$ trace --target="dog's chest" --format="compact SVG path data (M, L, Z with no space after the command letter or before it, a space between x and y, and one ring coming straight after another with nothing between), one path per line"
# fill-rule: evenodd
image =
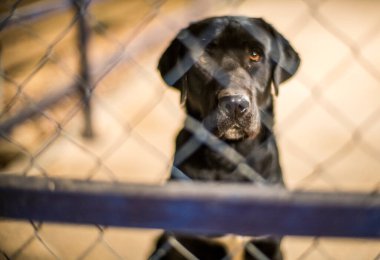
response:
M266 136L265 138L242 142L243 143L233 143L228 145L229 150L211 148L205 145L201 145L197 150L179 164L177 166L183 173L187 175L190 179L204 181L246 182L253 182L253 180L243 172L240 171L239 163L249 167L270 183L283 183L281 169L279 163L278 153L276 143L273 136ZM187 140L183 140L185 144ZM177 152L181 150L180 148Z
M211 181L241 182L248 182L252 181L239 171L238 163L245 163L255 170L261 170L255 157L255 147L251 146L243 150L233 146L234 152L232 153L229 151L216 151L204 146L199 149L180 165L179 168L189 177L194 180Z

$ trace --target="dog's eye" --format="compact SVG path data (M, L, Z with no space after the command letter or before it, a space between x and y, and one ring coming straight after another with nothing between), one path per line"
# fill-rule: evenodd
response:
M254 51L252 51L249 56L250 61L255 62L259 62L261 60L261 56L258 52Z

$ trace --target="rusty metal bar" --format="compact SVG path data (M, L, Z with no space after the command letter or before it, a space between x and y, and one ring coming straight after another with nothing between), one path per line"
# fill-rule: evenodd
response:
M31 22L38 19L44 18L50 14L50 15L68 10L70 6L68 2L64 1L58 1L54 2L48 1L39 1L41 2L32 3L22 7L17 8L17 16L13 16L13 11L16 10L17 5L12 9L10 14L6 14L0 15L0 30L4 29L9 28L13 25L18 24L21 22ZM16 5L20 1L16 1Z
M80 51L79 64L80 62L80 69L79 74L81 78L74 86L70 86L55 93L51 94L38 102L27 107L18 112L16 115L0 123L0 135L8 135L13 128L27 120L40 115L44 110L55 105L65 97L70 96L79 92L82 98L84 115L84 124L83 137L92 137L93 133L91 113L91 94L92 90L88 56L88 42L90 30L86 21L86 11L90 1L88 0L72 0L72 5L77 13L78 17L78 47ZM63 6L59 5L54 8L50 8L44 9L47 13L53 10L61 10ZM36 15L41 15L45 12L39 13L31 12Z
M90 3L90 0L72 0L73 9L74 8L78 15L78 46L80 54L79 63L79 74L81 79L78 85L78 88L81 94L83 104L84 122L84 129L82 133L83 137L92 138L94 135L92 123L92 115L91 102L92 86L88 56L88 47L90 35L90 29L88 24L86 15L87 9Z
M35 117L40 115L45 110L58 104L59 101L63 100L64 97L72 96L78 93L76 86L71 86L66 88L65 88L54 93L49 94L48 96L33 104L25 108L20 111L14 116L7 119L0 123L0 135L8 135L12 129L27 120Z
M23 22L27 22L31 23L48 17L56 14L62 13L70 9L71 6L69 1L39 1L30 3L24 6L18 7L18 3L23 1L17 0L14 5L14 9L11 9L9 13L0 14L0 30L11 28L13 26ZM92 0L93 4L101 2L105 2L107 0ZM17 7L17 16L14 16L13 13Z
M232 233L244 235L258 235L263 234L313 236L332 236L374 238L380 238L380 194L349 193L291 192L286 190L248 185L205 183L170 183L163 186L150 186L77 181L69 180L24 177L8 175L0 175L0 216L5 218L26 219L45 221L145 228L160 228L172 231L200 234L215 234Z

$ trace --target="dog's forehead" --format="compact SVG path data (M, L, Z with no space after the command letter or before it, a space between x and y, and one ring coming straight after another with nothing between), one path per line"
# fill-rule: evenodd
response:
M260 20L246 19L240 19L236 22L232 22L231 25L232 29L242 36L250 37L266 46L270 45L271 38L270 34L267 29Z
M214 41L218 41L229 44L235 44L234 39L238 39L238 42L243 42L247 43L254 42L260 42L264 46L269 46L271 43L271 35L268 31L267 27L264 21L260 19L251 18L245 17L225 16L223 17L217 17L211 18L192 24L188 29L196 36L201 36L201 40ZM206 34L203 32L209 32Z

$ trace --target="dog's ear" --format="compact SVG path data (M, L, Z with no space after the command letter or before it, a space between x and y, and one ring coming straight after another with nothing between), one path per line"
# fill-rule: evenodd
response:
M274 64L272 77L273 83L275 90L275 94L278 95L279 88L279 84L283 82L293 76L296 72L300 64L300 58L298 54L284 37L272 27L274 38L274 44L276 48L273 53L272 60Z
M182 42L186 36L186 31L182 30L170 44L168 48L164 52L161 57L158 64L158 69L163 79L168 86L172 86L181 91L181 104L185 103L187 96L187 80L186 73L188 69L186 65L186 48Z

